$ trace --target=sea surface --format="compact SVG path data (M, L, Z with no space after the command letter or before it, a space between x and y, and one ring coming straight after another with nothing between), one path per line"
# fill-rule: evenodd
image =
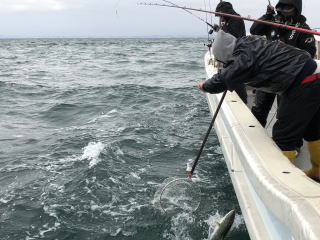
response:
M197 82L205 79L203 57L206 50L206 39L1 39L0 44L0 239L26 240L37 239L51 239L162 240L202 240L207 239L210 225L232 209L237 211L235 222L227 239L249 239L245 225L216 135L212 132L196 171L197 186L201 189L201 206L194 212L181 211L176 214L167 214L156 206L154 196L161 183L168 177L186 177L186 163L195 158L210 121L210 115L204 94L195 87Z

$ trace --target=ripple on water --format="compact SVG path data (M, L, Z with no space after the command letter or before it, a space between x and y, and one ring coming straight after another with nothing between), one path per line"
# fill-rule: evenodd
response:
M207 219L217 212L224 213L233 208L240 211L215 134L210 135L209 143L212 147L205 148L194 179L201 189L202 203L196 212L173 215L163 214L152 202L158 187L168 177L186 177L185 166L188 159L193 159L198 150L210 119L205 98L194 86L199 76L205 75L202 67L203 49L195 47L203 42L197 39L24 39L0 41L4 58L0 62L1 69L0 82L2 109L5 118L0 128L4 135L0 142L0 185L1 237L5 239L141 239L155 240L164 239L206 239L208 232ZM248 239L242 223L231 232L232 239Z

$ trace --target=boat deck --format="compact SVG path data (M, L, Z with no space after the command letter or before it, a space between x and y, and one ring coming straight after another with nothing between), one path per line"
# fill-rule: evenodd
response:
M300 152L297 156L296 161L296 167L297 167L302 170L307 170L311 168L311 164L309 158L309 153L307 149L305 143L301 149L300 148ZM269 113L269 116L268 116L266 129L269 136L272 137L272 128L276 120L277 102L278 101L274 101L274 103ZM248 103L247 105L250 110L252 106L254 99L254 95L253 90L248 90Z

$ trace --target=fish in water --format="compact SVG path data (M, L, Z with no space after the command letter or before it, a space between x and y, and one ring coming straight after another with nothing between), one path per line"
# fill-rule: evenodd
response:
M208 240L223 240L229 231L234 221L235 217L235 210L232 210L224 216L220 221L214 223L215 227L213 232L211 234L209 231L209 235Z

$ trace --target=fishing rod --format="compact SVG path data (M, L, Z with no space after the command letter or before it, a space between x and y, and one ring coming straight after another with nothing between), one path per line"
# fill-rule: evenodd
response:
M214 29L214 26L213 25L209 23L205 20L198 16L194 14L190 11L186 9L181 8L183 9L181 10L183 10L195 17L201 21L205 23L213 29ZM180 6L176 4L167 0L161 0L172 5L173 6L179 7Z
M217 16L222 16L241 19L248 21L256 22L277 27L286 29L295 30L301 32L315 35L320 36L320 32L315 31L307 29L297 27L283 24L272 22L262 20L258 19L254 19L246 17L242 17L237 15L229 14L220 12L210 11L199 9L184 7L176 5L177 6L168 5L164 4L150 3L141 3L138 5L156 6L167 7L185 9L185 10L194 11L208 13L214 14Z

